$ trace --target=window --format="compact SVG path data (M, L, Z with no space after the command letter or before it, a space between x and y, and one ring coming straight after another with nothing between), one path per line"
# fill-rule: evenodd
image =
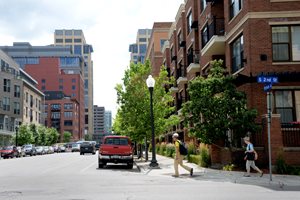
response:
M25 97L26 95L26 103L28 103L28 93L27 91Z
M238 13L242 8L243 0L229 0L231 1L230 4L230 19L231 19L237 15Z
M206 8L207 4L206 0L199 0L201 1L200 4L200 9L202 13L205 8Z
M60 119L60 112L52 112L51 114L51 118L54 119Z
M134 53L138 53L138 48L137 44L131 44L129 47L129 52Z
M63 43L63 39L56 39L56 43Z
M63 35L63 30L55 30L55 35Z
M145 38L139 38L139 42L147 42L147 39Z
M59 83L63 83L63 79L59 79Z
M300 121L300 91L298 90L283 90L281 91L275 91L275 111L276 113L281 115L281 123L286 124L286 123L290 123L296 121Z
M55 110L59 110L61 107L61 105L59 104L51 104L51 109Z
M64 117L67 118L72 118L73 116L73 112L64 112Z
M190 12L187 17L187 34L189 34L191 32L192 28L191 29L192 23L192 12Z
M72 31L73 30L65 30L65 35L68 35L69 36L73 34Z
M14 87L14 97L20 98L20 86L16 85Z
M37 97L35 103L36 101L36 108L38 108L38 100Z
M80 66L80 61L78 57L61 57L60 60L60 65L63 67L69 67Z
M90 45L84 45L84 54L89 54L91 52L91 48Z
M64 122L64 126L73 126L73 121L71 120L65 120Z
M75 40L74 38L74 42L79 43L83 42L82 41L80 38L76 38Z
M72 90L75 90L76 88L76 86L74 85L72 85Z
M63 90L63 85L59 85L59 90Z
M14 114L18 114L19 116L20 112L20 103L18 102L14 102Z
M88 89L88 82L89 84L88 79L85 79L84 82L84 88L87 89Z
M41 87L43 91L44 90L47 88L44 86Z
M72 43L72 39L65 39L65 43Z
M164 45L164 43L168 40L164 39L161 39L160 42L160 48L162 52L162 49Z
M3 91L6 92L10 92L10 90L11 80L7 79L3 79Z
M82 53L82 46L80 45L74 45L74 53L78 55L81 55Z
M3 110L8 111L10 111L10 98L8 97L3 97L3 102L2 100L3 104Z
M42 83L45 84L46 82L46 80L44 79L42 79Z
M83 33L82 32L81 30L74 30L74 35L79 36Z
M26 119L28 116L28 107L26 107L25 111Z
M234 41L231 45L231 52L232 58L231 56L232 66L232 71L233 73L244 67L243 64L244 51L243 36L240 36L239 38Z
M72 83L76 83L76 79L72 79Z
M178 51L179 49L180 51L181 43L183 40L182 36L182 32L180 31L177 36L178 44Z
M73 109L73 104L71 103L65 103L64 105L64 109Z
M209 40L208 26L207 25L202 29L201 34L202 43L202 47L203 49L208 42Z
M142 44L140 45L139 46L139 53L144 54L146 53L147 45L146 44Z
M32 95L30 95L30 107L33 107L34 103L34 100Z
M299 25L297 26L276 26L272 27L272 43L273 61L279 61L277 62L288 61L300 61L300 27Z

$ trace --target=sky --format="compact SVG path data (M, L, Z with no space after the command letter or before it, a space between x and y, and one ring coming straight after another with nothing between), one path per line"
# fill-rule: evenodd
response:
M114 88L117 83L122 83L122 79L125 71L129 64L130 58L130 53L128 52L129 44L136 42L137 29L152 28L154 22L173 22L180 6L185 0L0 0L0 46L13 45L13 42L29 42L33 45L39 46L53 44L54 42L54 33L55 29L82 29L87 43L92 45L94 50L92 57L94 64L94 105L104 106L106 110L111 110L114 117L118 107L116 102L117 98L116 92Z

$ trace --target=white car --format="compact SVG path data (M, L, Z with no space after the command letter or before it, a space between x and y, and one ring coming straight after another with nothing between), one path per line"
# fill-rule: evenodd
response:
M72 146L72 150L70 151L75 152L80 152L80 144L76 143L73 143Z

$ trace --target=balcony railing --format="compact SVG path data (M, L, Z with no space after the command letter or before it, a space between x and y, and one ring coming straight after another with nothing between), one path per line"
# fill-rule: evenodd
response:
M282 129L281 127L283 142L283 146L286 147L300 147L300 124L282 124Z
M201 33L202 43L202 47L203 49L208 42L209 42L212 37L216 35L219 36L224 36L225 31L224 26L224 18L219 18L213 17L213 19L211 23L206 25L202 30Z
M192 63L200 64L199 63L199 50L191 50L187 55L187 59L188 65L186 66L188 66Z

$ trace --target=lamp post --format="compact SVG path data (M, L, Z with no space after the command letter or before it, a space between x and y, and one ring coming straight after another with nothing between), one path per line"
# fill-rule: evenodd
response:
M16 148L18 145L18 131L19 127L17 125L15 128L16 134L16 136L15 141L16 139L15 144L16 142Z
M151 121L152 139L152 159L150 165L150 167L158 167L158 164L156 158L155 138L154 125L153 107L153 100L152 95L153 97L153 91L155 83L155 82L154 78L150 75L149 75L146 81L147 87L149 88L150 94L150 117Z

